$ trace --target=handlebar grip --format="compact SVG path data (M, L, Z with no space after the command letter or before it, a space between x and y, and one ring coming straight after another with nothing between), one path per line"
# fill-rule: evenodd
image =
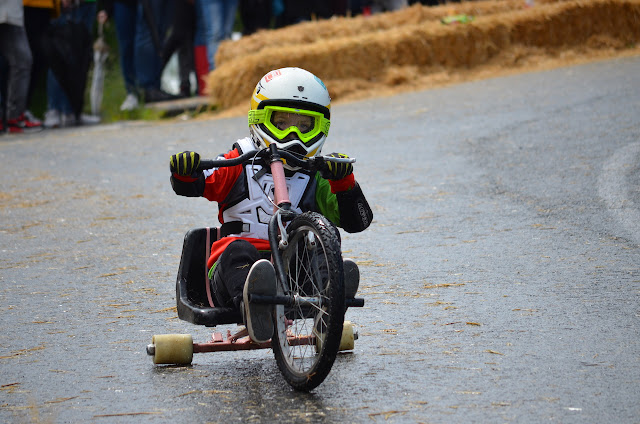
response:
M217 167L215 162L217 161L209 159L208 159L205 159L201 160L197 169L199 171L200 171Z
M227 167L239 165L245 162L249 159L255 157L259 153L254 150L245 153L235 158L227 159L201 159L199 166L197 167L197 171L201 171L209 169L223 167Z

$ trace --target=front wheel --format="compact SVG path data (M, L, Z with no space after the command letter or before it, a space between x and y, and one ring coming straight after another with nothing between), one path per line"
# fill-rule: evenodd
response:
M284 288L280 284L277 292L295 298L292 306L277 305L275 313L275 332L272 344L277 364L283 376L294 389L305 391L311 390L321 384L330 371L339 349L343 328L345 309L343 263L338 230L322 215L315 213L304 213L293 219L287 228L288 244L282 253L285 275Z

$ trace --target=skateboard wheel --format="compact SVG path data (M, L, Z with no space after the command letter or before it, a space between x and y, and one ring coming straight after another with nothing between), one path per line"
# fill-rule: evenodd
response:
M166 364L187 365L191 364L193 357L193 343L192 336L187 334L166 334L164 335L154 335L152 339L152 344L147 347L147 352L152 355L154 364Z
M321 351L323 342L324 342L324 335L319 333L318 333L314 328L313 333L315 337L315 349L316 353L319 353Z
M358 334L355 329L354 325L349 321L344 321L343 325L343 329L340 343L339 347L339 351L346 351L354 349L354 340L358 339ZM316 352L320 352L324 340L322 336L315 333L316 337L315 347L316 345Z
M354 341L357 337L357 333L355 331L353 324L349 321L344 321L342 335L340 344L339 351L354 350Z

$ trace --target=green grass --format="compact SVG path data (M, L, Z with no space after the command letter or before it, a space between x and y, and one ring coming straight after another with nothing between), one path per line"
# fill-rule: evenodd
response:
M101 109L102 122L105 123L123 120L154 120L162 118L162 113L151 109L147 109L143 107L130 111L120 111L120 106L124 100L127 94L119 64L119 59L117 51L117 43L109 43L111 50L105 64L105 77L103 89L103 97ZM90 114L90 98L89 93L91 85L91 69L90 71L86 91L85 112Z
M101 115L104 123L122 120L153 120L161 118L161 114L155 111L143 108L123 112L119 109L127 94L119 62L118 44L115 31L115 25L107 23L104 29L104 33L105 41L110 48L109 55L105 64L105 76L103 90L103 97L101 109ZM90 97L89 92L91 87L92 73L93 65L88 74L84 109L86 113L90 113Z

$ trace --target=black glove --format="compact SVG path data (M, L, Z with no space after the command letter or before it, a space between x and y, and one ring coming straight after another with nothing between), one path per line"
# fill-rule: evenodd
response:
M321 171L321 176L326 179L335 180L339 180L344 178L348 176L353 173L353 167L351 163L345 162L337 162L325 161L325 169ZM339 153L332 153L327 156L338 158L343 158L348 159L349 157L347 155Z
M195 152L186 151L170 156L170 172L183 176L188 176L192 174L196 170L200 163L200 155Z

